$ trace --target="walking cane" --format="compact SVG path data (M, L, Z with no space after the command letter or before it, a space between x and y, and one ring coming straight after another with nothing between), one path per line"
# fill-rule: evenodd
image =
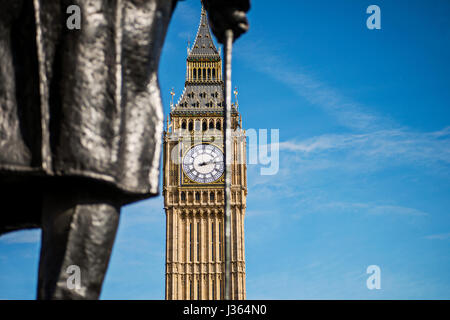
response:
M224 300L231 300L232 295L231 294L231 208L230 204L231 196L231 129L231 64L232 54L233 32L231 29L225 31L224 56L225 67L224 80L224 93L225 103L224 116L225 120L224 133L225 170L225 180L224 193L225 197L224 220L225 237L224 241L225 249L225 278L224 285L225 289Z

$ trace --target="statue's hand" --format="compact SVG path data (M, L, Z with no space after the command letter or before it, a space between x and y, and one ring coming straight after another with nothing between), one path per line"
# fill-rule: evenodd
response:
M249 25L247 18L246 13L250 8L250 0L203 0L203 4L208 12L208 16L212 31L220 43L224 43L225 39L225 31L229 29L233 31L234 38L233 41L237 39L239 36L248 31Z

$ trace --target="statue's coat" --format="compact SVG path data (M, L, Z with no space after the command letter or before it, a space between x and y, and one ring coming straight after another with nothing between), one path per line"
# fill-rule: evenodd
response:
M176 1L160 0L74 0L66 1L44 0L2 0L0 10L0 189L21 190L25 202L28 188L35 180L38 186L44 186L44 182L67 180L100 188L106 188L116 200L123 204L158 194L161 140L163 125L163 114L157 75L159 59L166 32ZM65 12L70 5L78 5L81 9L81 30L69 30L65 24L70 14ZM6 187L6 182L16 187Z

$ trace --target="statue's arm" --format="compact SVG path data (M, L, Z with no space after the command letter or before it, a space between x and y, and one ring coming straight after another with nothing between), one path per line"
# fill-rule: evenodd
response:
M249 25L246 14L250 8L250 0L202 0L204 6L207 11L212 31L220 43L224 43L225 33L226 29L231 29L233 31L234 39L235 40L249 29Z

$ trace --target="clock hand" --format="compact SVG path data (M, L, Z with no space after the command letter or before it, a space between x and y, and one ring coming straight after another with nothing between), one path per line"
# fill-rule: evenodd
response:
M203 162L198 165L201 166L202 166L215 163L220 163L224 161L209 161L207 162Z

